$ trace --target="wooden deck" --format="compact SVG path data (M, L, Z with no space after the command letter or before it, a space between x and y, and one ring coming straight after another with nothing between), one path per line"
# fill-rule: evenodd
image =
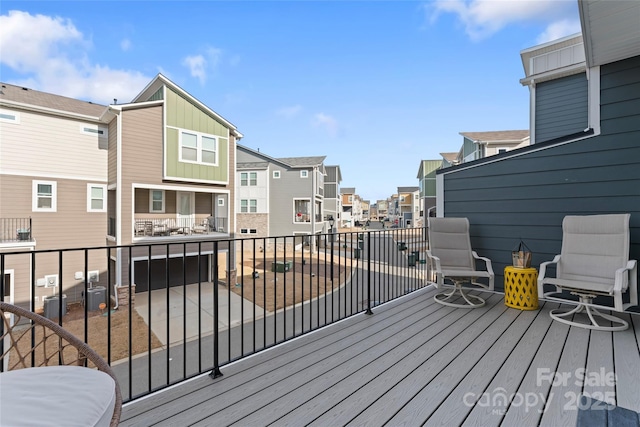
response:
M206 375L125 405L121 426L174 425L223 426L305 425L324 426L353 425L442 425L575 426L579 394L584 393L640 412L640 350L640 316L631 316L633 324L627 331L611 333L572 327L551 320L547 312L557 304L542 303L540 310L522 311L505 307L502 294L487 294L487 305L479 309L456 309L433 303L434 289L427 288L390 303L375 308L373 316L362 314L222 368L223 376L214 380Z

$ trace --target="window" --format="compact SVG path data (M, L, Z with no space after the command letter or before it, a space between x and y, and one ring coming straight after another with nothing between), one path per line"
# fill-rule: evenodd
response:
M248 173L244 172L242 174L241 172L240 184L241 186L245 186L249 185L252 186L256 186L257 184L257 174L256 172L252 172Z
M215 137L191 131L180 131L180 161L198 163L209 165L217 165L218 160L217 157L217 141Z
M348 202L353 202L353 196L349 195L351 196L348 196Z
M87 212L106 212L106 198L107 190L105 185L95 184L87 184Z
M309 174L307 170L301 170L300 173L300 177L303 178L308 178Z
M20 122L20 117L19 113L11 111L5 110L0 110L0 121L2 122L6 122L15 124L19 124Z
M218 198L217 201L217 205L220 206L224 206L224 198Z
M294 222L310 222L310 200L294 200Z
M275 179L279 179L281 176L281 172L279 171L273 171L273 178Z
M164 213L165 207L165 195L164 190L150 190L150 204L149 208L150 212Z
M57 212L57 183L54 181L33 181L32 194L33 194L32 211L49 212Z
M255 234L257 233L257 229L250 229L242 228L240 231L241 234Z
M506 148L498 148L497 151L498 155L499 154L507 152L507 149Z
M257 200L255 199L242 199L240 202L240 212L243 213L256 213L257 211Z

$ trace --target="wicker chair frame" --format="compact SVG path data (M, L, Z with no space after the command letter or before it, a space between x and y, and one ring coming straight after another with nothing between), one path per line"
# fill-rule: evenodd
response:
M8 348L4 348L0 357L0 371L5 363L5 358L9 361L7 370L35 367L59 365L68 365L87 366L90 361L96 368L112 377L115 382L115 388L116 400L110 426L118 426L122 409L122 396L115 373L103 358L84 342L54 322L49 319L17 306L0 301L0 314L3 326L0 341L6 344L7 338L9 343ZM13 326L4 314L9 313L15 315ZM27 345L19 344L26 341Z

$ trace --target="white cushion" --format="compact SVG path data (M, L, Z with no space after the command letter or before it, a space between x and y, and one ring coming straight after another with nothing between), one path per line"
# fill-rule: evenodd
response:
M0 373L0 426L18 427L23 426L64 426L68 427L109 426L116 400L114 380L106 373L93 369L77 366L49 366L16 370Z

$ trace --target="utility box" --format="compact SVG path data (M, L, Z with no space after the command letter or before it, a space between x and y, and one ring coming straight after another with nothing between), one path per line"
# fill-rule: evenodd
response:
M44 317L51 319L56 319L59 315L59 308L60 300L58 294L53 296L45 297L44 300ZM67 311L67 298L66 294L62 294L62 315L64 316Z
M276 262L272 262L271 265L271 271L274 272L287 272L291 270L292 266L292 261L278 261Z
M100 309L100 303L106 303L106 287L102 286L96 286L87 290L87 297L86 302L88 311L95 311Z

